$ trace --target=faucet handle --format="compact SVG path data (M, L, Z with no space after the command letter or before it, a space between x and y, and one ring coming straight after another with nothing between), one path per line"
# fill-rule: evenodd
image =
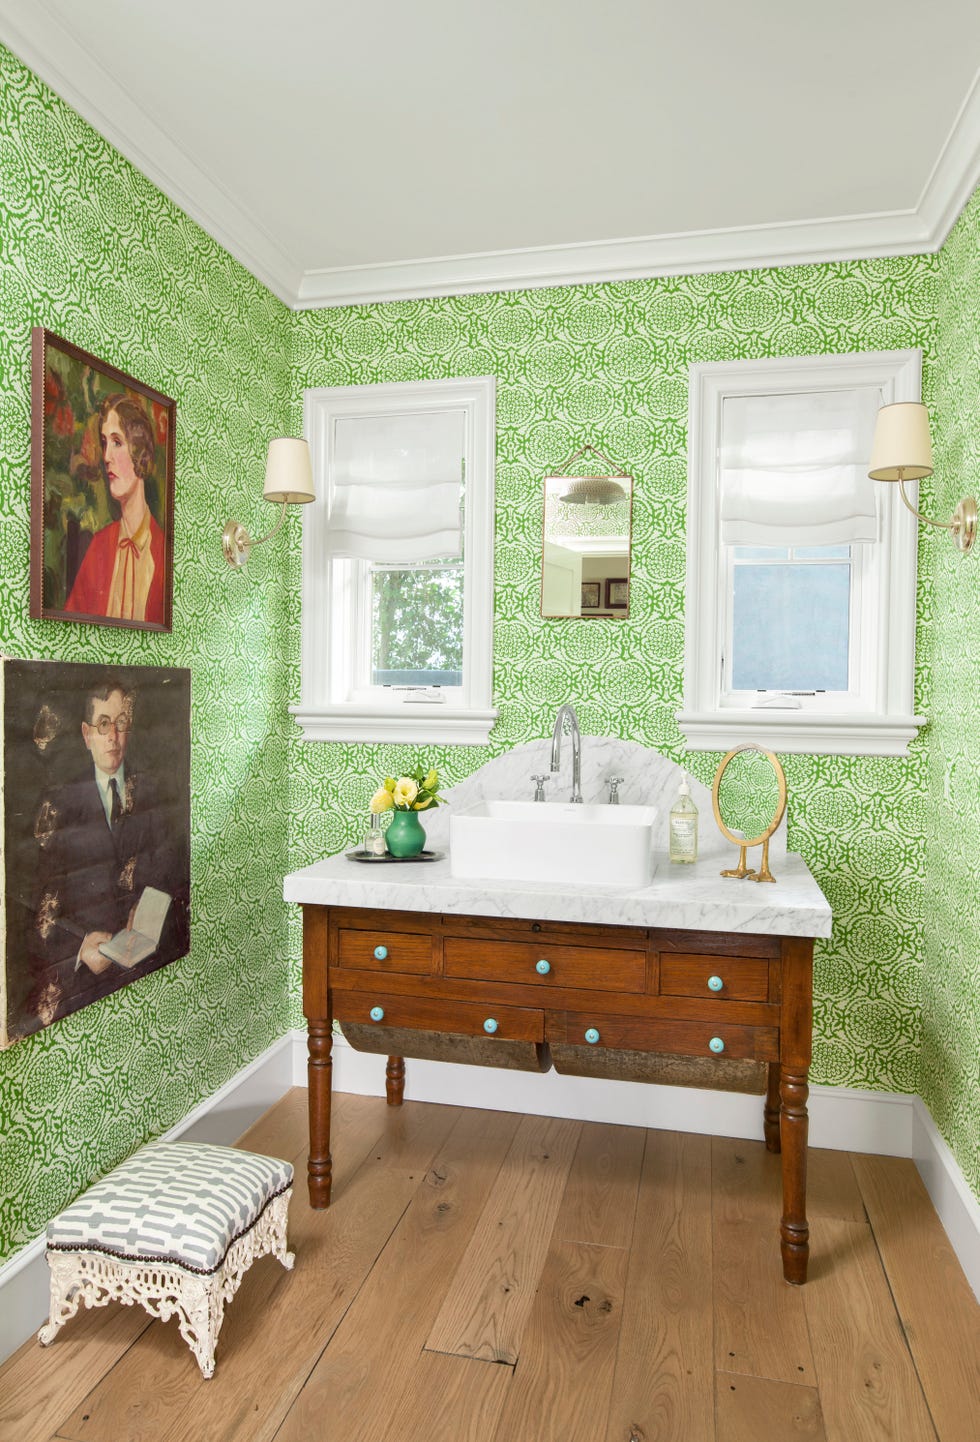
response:
M536 783L535 793L533 799L536 802L545 802L544 784L550 779L550 774L532 774L530 778Z
M609 805L619 805L619 800L618 789L625 779L623 776L612 776L608 778L609 792Z

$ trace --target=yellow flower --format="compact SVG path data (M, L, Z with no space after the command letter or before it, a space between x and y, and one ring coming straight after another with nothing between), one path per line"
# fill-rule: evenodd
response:
M370 813L377 814L393 807L393 801L391 793L386 789L382 788L377 791L371 799L369 806Z
M426 790L433 792L437 789L438 781L438 773L436 769L432 767L429 771L424 780L423 785Z
M404 808L409 808L417 797L419 788L416 782L410 778L402 777L396 783L392 793L395 805Z
M384 781L384 789L390 793L393 792L396 784L395 779L391 777L386 777Z
M414 804L413 809L417 811L427 808L431 804L433 797L426 797L424 800L418 801Z

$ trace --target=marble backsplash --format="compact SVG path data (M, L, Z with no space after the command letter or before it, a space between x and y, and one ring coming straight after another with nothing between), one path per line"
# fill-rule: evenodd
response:
M609 796L609 777L622 777L618 795L622 803L650 805L657 808L655 850L665 855L668 848L668 817L685 769L658 752L637 743L611 737L582 736L581 785L585 803L607 803ZM521 744L492 759L461 782L444 792L448 805L422 815L429 849L449 848L449 817L487 800L533 800L535 784L531 776L550 772L551 739L543 738ZM691 794L699 813L699 856L737 857L734 846L719 831L714 820L710 789L689 775ZM546 802L568 802L571 793L572 747L570 735L562 740L560 769L545 782ZM786 851L786 816L769 843L773 861Z

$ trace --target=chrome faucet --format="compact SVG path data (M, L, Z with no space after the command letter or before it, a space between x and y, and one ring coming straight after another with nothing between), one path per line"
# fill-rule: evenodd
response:
M581 791L581 736L576 713L571 703L565 703L559 708L553 728L550 769L553 774L560 769L561 743L566 721L570 721L573 753L572 758L572 790L570 799L572 803L582 803L583 799Z

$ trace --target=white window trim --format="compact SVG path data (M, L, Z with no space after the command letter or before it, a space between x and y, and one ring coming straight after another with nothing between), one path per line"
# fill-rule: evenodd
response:
M304 391L304 433L310 445L317 499L303 509L301 696L299 704L290 706L306 740L486 745L498 712L492 706L493 565L496 377L478 378L318 388ZM331 680L344 660L338 654L348 641L333 626L341 568L326 562L327 494L325 476L330 428L339 417L364 415L415 401L430 406L442 404L466 411L465 467L464 596L463 680L461 704L415 702L399 698L388 704L332 700Z
M721 560L720 496L717 481L722 405L725 396L839 388L851 384L880 386L885 402L919 400L921 390L921 349L882 352L698 364L690 369L684 703L676 718L690 750L722 750L749 741L786 753L904 756L926 718L913 713L918 525L888 484L876 487L884 563L878 567L879 662L873 704L868 710L831 712L809 709L779 712L721 705L719 663L721 653L726 569ZM913 505L917 494L907 485Z

